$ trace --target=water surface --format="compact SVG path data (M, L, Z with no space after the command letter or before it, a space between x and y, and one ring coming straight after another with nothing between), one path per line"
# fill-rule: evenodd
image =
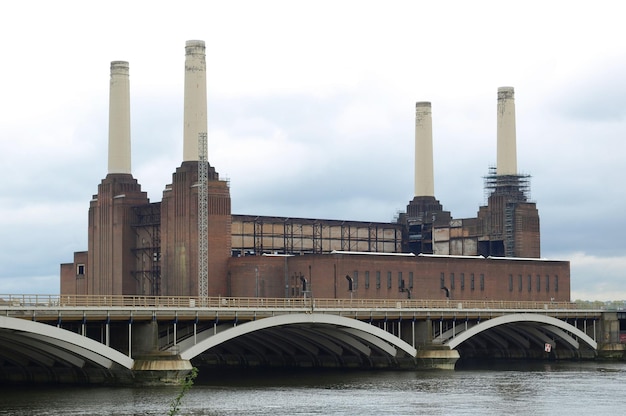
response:
M626 405L626 363L585 362L567 363L502 364L495 367L482 366L449 371L303 371L211 372L205 371L183 398L180 415L233 415L356 415L360 416L377 415L569 415L586 414L601 415L624 414ZM154 387L148 388L110 387L4 386L0 391L0 415L167 415L171 401L181 390L177 387Z

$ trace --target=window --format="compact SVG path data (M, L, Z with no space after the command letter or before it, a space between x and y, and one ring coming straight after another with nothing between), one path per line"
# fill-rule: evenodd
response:
M409 272L409 288L412 289L413 289L414 283L414 279L413 272Z
M440 289L444 289L445 287L445 274L443 273L441 273L440 278Z
M450 276L450 290L455 289L455 277L454 273L451 273Z
M520 273L518 276L518 291L520 291L521 292L523 288L523 277Z
M538 274L537 273L536 280L536 286L537 292L540 292L541 290L541 276Z
M532 290L532 279L531 275L528 275L528 292L531 292Z
M550 290L550 282L549 275L546 275L545 279L546 285L546 292L549 292Z
M369 271L365 271L365 281L364 286L365 284L365 289L369 289L370 283L370 276Z
M480 289L481 291L484 290L485 287L485 283L484 274L480 274Z
M465 278L464 273L461 273L460 276L460 284L461 290L464 290L465 286Z
M358 287L358 271L354 271L353 274L353 291L356 291Z
M470 276L470 289L473 290L475 289L475 278L474 273L471 273Z
M554 286L554 291L557 292L558 292L559 288L559 280L558 275L555 275Z
M376 271L376 289L380 289L381 287L381 273L380 271Z
M513 291L513 275L511 274L509 274L509 291Z
M404 288L404 284L402 276L402 272L398 272L398 288Z
M76 274L79 276L84 276L85 272L85 265L83 264L77 264L77 270Z
M390 289L392 288L392 273L390 270L387 274L387 288Z

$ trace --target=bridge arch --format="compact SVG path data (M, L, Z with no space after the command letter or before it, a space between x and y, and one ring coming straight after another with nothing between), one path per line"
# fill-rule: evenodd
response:
M223 328L219 331L207 330L210 334L201 335L202 340L194 345L190 345L191 339L185 345L181 343L180 354L182 359L191 360L211 349L244 339L239 345L245 344L246 349L257 355L263 355L268 349L279 350L281 354L294 356L302 353L313 361L319 357L321 352L335 360L330 366L344 366L347 360L356 365L372 365L372 360L386 361L387 365L396 365L405 358L412 362L417 352L414 347L392 334L370 324L354 319L331 314L310 313L278 315ZM359 358L359 363L354 362L355 357Z
M17 370L16 374L25 381L35 378L45 381L93 381L98 382L108 379L122 379L132 377L131 370L133 366L134 360L114 349L91 339L67 330L46 324L17 318L0 316L0 355Z
M500 316L482 321L462 332L450 337L442 343L450 348L455 349L465 342L480 334L486 334L488 330L499 327L506 338L523 345L528 348L529 342L511 329L518 329L529 338L533 338L553 345L553 340L558 339L568 348L574 350L580 350L580 340L588 347L594 351L598 349L597 342L582 331L574 326L560 319L541 314L521 313ZM489 334L491 341L503 344L507 343L498 334Z

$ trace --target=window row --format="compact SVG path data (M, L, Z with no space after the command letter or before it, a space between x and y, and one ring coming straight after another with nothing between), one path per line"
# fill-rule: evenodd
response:
M446 286L445 273L442 272L440 275L440 288L443 289L455 290L457 286L457 281L455 273L450 273L449 278L449 287ZM458 283L461 290L465 290L466 286L466 277L465 273L460 273L458 276ZM474 273L470 273L468 277L469 283L469 290L476 290L476 277ZM478 286L482 292L485 288L485 278L484 274L479 274L478 279Z
M385 285L387 289L392 289L394 286L394 274L390 271L386 272L385 278L383 281L383 275L380 271L376 271L374 284L376 289L381 289ZM406 281L403 272L397 272L395 283L396 287L400 289L412 289L414 284L414 276L413 272L408 272L408 281ZM359 285L359 271L354 271L351 277L349 274L347 277L349 284L349 290L355 291ZM369 289L371 284L369 271L365 271L363 279L364 281L364 288Z
M509 273L509 291L513 291L515 286L515 280L517 280L517 290L520 292L524 290L525 285L529 293L533 290L533 276L529 274L525 279L521 274L517 275L517 279L515 279L513 275ZM545 291L550 292L552 287L553 292L558 292L559 288L559 278L557 274L551 278L551 276L547 274L543 280L543 284L545 285ZM537 274L534 278L534 286L537 292L541 292L542 288L542 279L541 275ZM552 286L550 285L552 280Z
M442 272L440 275L440 289L456 290L458 288L463 291L467 287L472 291L477 289L483 291L485 290L485 275L482 273L477 275L473 273L466 274L462 272L455 276L455 273L449 273L449 278L446 284L446 273ZM413 289L414 283L414 273L409 271L406 281L404 272L397 272L394 280L394 273L390 271L383 275L380 271L375 271L374 283L376 289L380 289L384 286L388 289L396 288L401 289ZM521 292L524 288L524 283L530 293L533 288L533 282L537 292L542 291L542 281L546 292L554 291L558 293L559 287L559 279L558 275L551 276L546 275L544 280L538 273L533 280L533 275L527 275L525 280L520 273L517 277L517 290ZM359 271L354 271L352 276L347 275L349 286L349 290L354 291L358 289L359 283ZM371 283L369 270L363 273L364 288L369 290ZM509 291L513 291L515 287L515 281L514 277L511 273L509 276Z

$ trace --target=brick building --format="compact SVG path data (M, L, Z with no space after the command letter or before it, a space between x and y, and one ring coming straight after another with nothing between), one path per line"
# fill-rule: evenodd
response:
M498 164L485 179L485 187L489 194L486 205L479 208L476 218L455 219L434 196L431 105L426 102L417 102L415 134L415 196L395 221L389 223L262 216L232 214L229 185L206 160L202 140L206 135L206 69L204 41L188 41L186 45L185 76L184 148L183 161L172 176L172 184L166 185L161 202L151 203L131 173L128 62L112 61L109 118L109 169L89 207L88 251L74 253L73 263L61 264L61 295L108 295L264 297L375 298L397 299L410 297L418 299L570 301L570 262L540 259L539 215L535 203L529 200L529 176L517 174L515 150L515 113L512 87L498 89Z

